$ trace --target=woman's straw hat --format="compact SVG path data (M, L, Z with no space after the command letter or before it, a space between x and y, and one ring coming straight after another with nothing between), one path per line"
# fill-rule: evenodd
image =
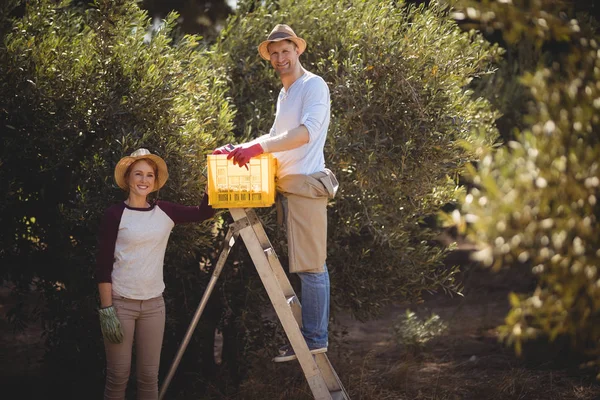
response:
M283 40L289 40L295 43L298 48L300 55L304 52L306 48L306 41L296 35L292 29L288 25L282 24L277 24L273 29L265 41L262 42L258 47L258 51L262 58L266 60L270 60L270 55L268 51L268 45L273 42L277 42Z
M158 168L157 180L155 183L155 187L153 191L155 191L163 187L168 178L168 170L165 161L160 157L150 153L150 151L144 148L140 148L134 152L129 156L123 157L117 164L114 171L114 177L117 184L122 189L127 191L129 187L125 177L125 174L129 166L136 161L143 159L148 159L154 161Z

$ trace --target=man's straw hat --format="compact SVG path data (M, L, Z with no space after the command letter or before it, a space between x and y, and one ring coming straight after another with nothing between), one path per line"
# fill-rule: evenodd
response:
M114 171L114 177L117 184L122 189L127 191L129 187L125 177L125 174L129 166L136 161L143 159L148 159L153 161L157 164L158 170L157 178L153 192L163 187L168 178L168 170L165 161L160 157L150 153L150 151L144 148L140 148L134 152L129 156L123 157L117 164Z
M266 60L270 60L270 55L267 48L269 44L273 42L277 42L283 40L289 40L295 43L297 47L300 55L304 52L306 48L306 41L296 35L292 29L288 25L282 24L277 24L273 29L265 41L262 42L258 47L258 51L262 58Z

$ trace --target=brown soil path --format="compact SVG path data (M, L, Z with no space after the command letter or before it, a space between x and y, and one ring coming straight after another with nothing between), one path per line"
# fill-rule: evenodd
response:
M466 252L453 255L466 266L465 296L452 298L441 294L428 296L419 306L398 304L387 307L379 318L365 323L357 322L347 315L338 315L336 325L338 329L347 331L338 347L330 349L330 358L354 400L522 400L600 400L600 384L594 380L592 372L579 370L576 363L559 362L564 354L546 347L528 360L516 358L512 350L499 343L496 327L502 323L508 309L507 297L509 290L526 290L531 283L528 278L512 271L495 274L468 264L464 259ZM40 326L31 326L21 333L14 332L7 319L9 289L3 286L0 290L0 383L7 394L19 390L18 399L40 399L47 395L39 385L40 358L43 353ZM244 400L263 399L265 395L286 400L310 399L297 366L289 363L284 366L264 365L261 374L270 376L271 383L265 385L260 376L251 378L236 396L226 398ZM444 334L432 340L420 351L413 351L396 343L391 328L396 320L408 307L424 318L434 312L449 326ZM280 382L289 382L289 387L284 390Z
M495 273L469 265L465 287L464 296L451 298L440 294L426 297L424 302L416 306L396 305L388 307L379 319L362 324L342 316L339 321L349 330L345 340L355 367L362 363L362 379L370 388L358 393L362 399L451 400L506 400L510 399L537 400L600 400L600 383L594 380L593 371L580 371L577 363L564 361L565 354L555 349L543 345L539 350L533 345L530 353L535 355L526 359L516 357L512 349L499 342L496 328L502 324L509 307L507 298L510 290L527 290L532 283L529 278L513 271ZM424 317L436 314L448 325L446 332L428 343L423 350L416 352L397 344L390 328L398 317L404 314L407 308Z

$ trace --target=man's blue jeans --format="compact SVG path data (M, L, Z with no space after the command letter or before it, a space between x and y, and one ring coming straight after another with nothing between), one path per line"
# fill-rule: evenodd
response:
M328 330L330 299L330 284L328 270L325 264L323 273L297 273L301 280L301 293L302 317L303 327L301 329L310 350L311 349L328 347Z
M301 330L310 349L323 348L328 346L328 329L330 302L330 284L328 270L326 264L324 264L324 272L320 273L297 273L301 280L302 322L303 326ZM288 210L287 198L282 195L278 195L283 209L283 227L285 227Z

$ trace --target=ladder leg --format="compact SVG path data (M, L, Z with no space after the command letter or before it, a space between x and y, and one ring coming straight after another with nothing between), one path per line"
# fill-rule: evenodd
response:
M201 300L184 338L162 386L159 392L159 400L162 400L179 364L187 346L203 312L225 263L231 249L235 243L235 240L238 234L234 233L234 229L230 227L224 240L224 247L220 254L219 258L206 289Z
M257 233L254 229L258 224L252 224L239 231L243 240L279 319L294 350L301 367L316 400L332 400L332 396L318 367L314 358L310 352L296 320L289 306L286 298L278 280L271 267L268 256L265 254L265 250L271 249L270 244L268 249L263 248L261 241L265 243L269 241L262 232ZM242 220L248 217L246 210L231 208L230 212L234 220Z
M350 398L337 374L329 360L325 352L315 355L315 359L318 366L323 375L323 377L333 397L333 400L350 400ZM334 393L338 395L334 397Z
M253 209L246 209L241 212L237 210L232 215L236 220L235 224L243 222L250 225L268 260L272 272L270 275L274 276L281 290L285 296L299 327L302 327L301 305L278 258L270 242L262 224ZM351 400L336 372L330 362L325 352L314 356L317 366L333 400ZM307 377L310 386L312 387L311 380ZM294 345L294 341L290 340L290 344Z

